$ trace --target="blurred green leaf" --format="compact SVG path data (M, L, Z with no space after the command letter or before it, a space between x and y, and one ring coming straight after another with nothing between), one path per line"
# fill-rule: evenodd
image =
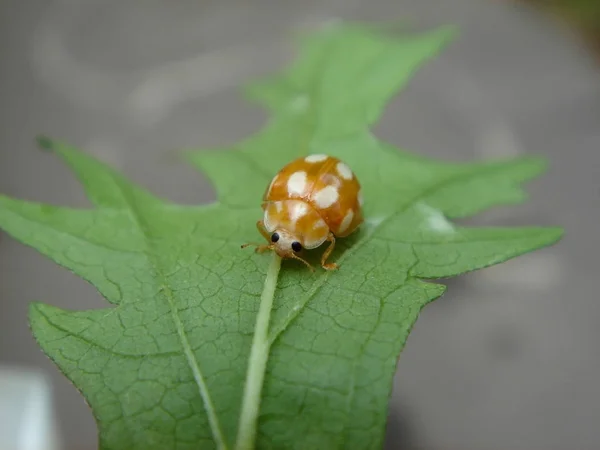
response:
M249 88L249 95L270 110L271 118L263 130L233 148L188 153L189 160L211 178L219 194L217 203L194 207L177 205L158 198L103 164L66 145L44 138L40 143L58 154L79 178L94 206L90 209L73 209L0 197L0 228L90 282L113 305L101 310L69 311L37 302L30 307L31 329L43 350L84 395L98 422L100 445L103 449L293 448L304 449L381 448L389 397L398 356L422 307L443 293L445 287L422 279L448 277L498 263L557 241L563 231L555 228L463 228L449 220L474 214L494 205L516 203L525 199L520 184L541 172L544 163L530 158L475 164L445 164L405 153L377 140L369 131L388 101L422 63L434 56L454 33L447 29L401 37L354 25L340 25L311 36L303 42L299 58L291 69ZM349 162L363 185L367 223L352 237L341 241L333 259L342 265L339 271L310 273L295 261L285 261L281 267L278 258L241 250L239 244L259 238L254 225L260 214L260 196L273 175L290 159L310 153L329 153Z

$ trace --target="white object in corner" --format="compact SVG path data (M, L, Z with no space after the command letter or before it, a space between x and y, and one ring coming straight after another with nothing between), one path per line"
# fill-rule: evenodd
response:
M52 401L51 385L47 378L39 372L18 367L10 366L0 366L0 450L57 450L61 449Z

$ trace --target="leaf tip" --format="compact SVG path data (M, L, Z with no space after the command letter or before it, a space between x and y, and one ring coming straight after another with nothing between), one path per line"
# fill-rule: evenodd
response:
M424 286L425 291L428 295L428 299L426 304L434 301L439 299L445 294L447 290L447 286L443 284L438 283L431 280L419 280Z
M430 56L435 56L441 52L455 40L457 39L461 29L456 25L444 25L433 29L423 34L423 40L430 48Z
M55 149L55 144L53 140L49 137L45 135L41 134L37 136L36 137L36 141L38 146L43 150L50 151L54 151Z
M41 302L31 302L28 306L28 318L30 327L32 327L33 323L37 321L40 317L42 315L42 311L45 305Z
M40 302L31 302L28 306L27 318L28 320L28 326L31 333L36 341L39 342L39 337L40 325L43 320L43 311L44 304Z
M565 233L564 228L556 226L550 226L546 227L534 227L527 229L532 245L530 251L552 246L562 239Z
M537 172L537 174L541 174L549 168L550 162L548 158L541 156L527 156L523 158L524 162L530 166L533 170Z
M437 35L446 41L450 41L456 39L460 34L460 27L457 25L453 25L447 24L449 25L444 25L439 27L433 31L433 34Z
M192 149L184 149L178 151L178 158L184 162L188 164L192 164L196 161L197 151L198 150Z
M562 239L564 237L565 233L565 229L562 227L548 227L546 230L546 236L548 245L552 245L556 243Z

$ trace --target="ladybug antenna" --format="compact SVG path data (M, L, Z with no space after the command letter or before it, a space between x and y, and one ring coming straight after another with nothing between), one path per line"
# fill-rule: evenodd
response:
M312 272L314 272L314 269L307 261L292 253L290 256L292 258L300 261L308 267L311 271Z
M256 243L247 243L242 245L241 246L242 249L247 247L250 246L255 246L257 247L255 251L258 253L261 253L267 250L273 250L275 245L271 244L268 245Z

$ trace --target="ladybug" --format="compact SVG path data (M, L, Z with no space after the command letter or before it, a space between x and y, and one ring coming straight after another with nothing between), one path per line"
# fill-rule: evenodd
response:
M321 257L321 265L326 270L338 269L338 264L325 262L335 247L336 237L346 237L355 231L363 222L361 185L348 165L334 157L322 154L313 154L295 160L283 167L274 177L263 195L262 208L264 212L263 218L255 226L270 244L243 244L242 248L252 245L257 245L257 253L273 249L281 258L291 258L303 262L309 269L314 270L309 263L299 256L303 249L314 249L326 242L331 242Z

